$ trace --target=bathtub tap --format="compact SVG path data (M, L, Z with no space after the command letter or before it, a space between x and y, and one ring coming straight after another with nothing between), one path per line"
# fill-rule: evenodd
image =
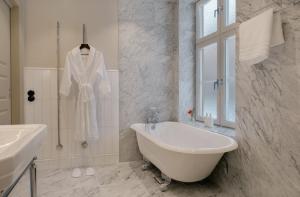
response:
M159 110L155 107L151 107L148 112L146 116L146 122L145 129L148 130L148 126L151 125L151 130L154 130L156 128L156 124L160 122L159 115Z

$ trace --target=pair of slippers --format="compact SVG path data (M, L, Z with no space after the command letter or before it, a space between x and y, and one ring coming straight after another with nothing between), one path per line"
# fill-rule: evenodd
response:
M74 178L78 178L82 176L82 173L80 168L74 168L72 173L72 177ZM86 168L86 170L85 175L88 176L93 176L95 175L95 171L94 168Z

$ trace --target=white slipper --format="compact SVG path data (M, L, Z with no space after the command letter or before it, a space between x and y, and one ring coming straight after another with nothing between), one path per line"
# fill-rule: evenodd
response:
M72 172L72 176L73 178L77 178L81 177L82 174L80 169L78 168L74 168Z
M86 169L86 176L94 176L95 175L95 171L94 168L89 167L89 168Z

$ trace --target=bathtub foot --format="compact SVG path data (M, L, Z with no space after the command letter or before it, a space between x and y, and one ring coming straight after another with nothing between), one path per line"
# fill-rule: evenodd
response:
M160 185L160 191L162 192L166 192L168 189L169 184L163 183L165 184Z
M142 166L142 170L144 171L149 170L149 169L151 166L151 162L147 160L144 158L144 164Z
M160 190L163 192L167 191L169 187L169 186L171 183L172 179L163 173L161 173L161 178L163 181L163 182L160 186Z
M167 191L169 187L169 186L171 183L172 179L170 178L166 175L162 173L161 172L161 176L160 177L154 176L154 180L159 184L160 184L160 191L163 192Z

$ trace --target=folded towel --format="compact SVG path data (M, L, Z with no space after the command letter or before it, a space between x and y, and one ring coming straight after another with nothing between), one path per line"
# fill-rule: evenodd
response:
M274 12L273 7L263 13L246 21L240 25L239 32L240 45L239 47L240 51L239 58L241 64L246 65L253 65L263 61L269 57L270 47L279 45L283 43L284 41L283 37L281 21L280 14L278 13L273 16Z

